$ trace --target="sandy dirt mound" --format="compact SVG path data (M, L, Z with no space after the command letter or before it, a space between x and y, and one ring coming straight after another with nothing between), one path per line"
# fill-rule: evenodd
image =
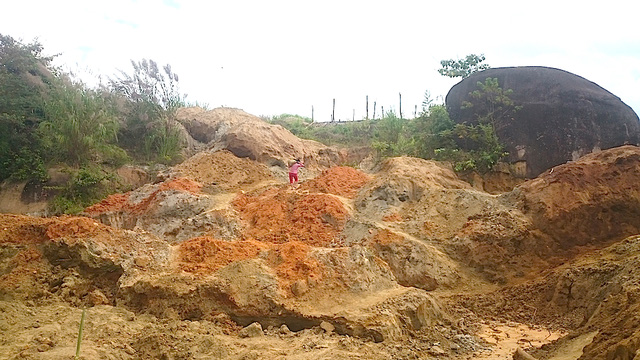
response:
M461 277L458 266L445 255L435 248L415 239L395 233L387 229L382 229L377 231L368 245L373 248L378 256L388 264L400 285L414 287L430 291L441 287L452 288L460 281Z
M414 202L420 200L424 193L430 191L438 191L446 189L471 189L471 185L459 179L453 171L436 162L421 159L405 157L389 158L384 161L372 180L367 183L360 193L356 201L357 208L369 217L380 219L397 211L396 207L401 207L408 202Z
M449 286L460 278L460 270L453 266L450 257L475 271L484 278L493 282L505 282L525 274L519 270L521 266L547 265L538 258L549 253L536 250L542 237L536 232L529 219L516 208L499 197L474 189L467 183L459 179L453 171L435 162L404 157L387 159L360 192L356 200L356 212L353 218L375 229L389 230L405 239L402 244L384 245L385 256L390 256L390 265L398 271L402 268L406 269L403 274L396 273L406 283L410 282L415 286L432 290L442 285ZM355 235L349 234L349 241L362 242ZM373 241L379 252L384 246ZM406 261L409 256L423 261ZM432 270L437 268L448 269L442 273ZM418 273L432 276L419 279ZM393 248L393 255L388 253Z
M408 157L397 157L385 160L379 169L377 173L385 174L383 178L376 179L375 183L382 183L394 180L400 183L412 184L416 187L416 191L426 188L451 189L470 189L472 185L459 179L455 173L449 168L438 162L416 158ZM413 186L404 186L408 188Z
M312 192L316 192L332 194L342 196L348 198L354 198L358 191L370 180L370 176L354 168L338 166L332 167L322 172L320 175L313 179L305 181L300 187L301 190L306 190Z
M312 246L334 246L340 243L339 235L349 215L342 202L335 197L324 194L304 194L284 189L273 188L257 195L240 194L233 203L246 225L244 232L244 237L272 243L283 243L291 241L300 241Z
M513 191L513 197L525 213L531 217L535 225L558 240L563 249L578 245L593 244L640 233L640 148L633 146L623 146L596 153L590 154L577 161L556 167L533 180L526 182Z
M247 158L239 158L228 151L218 151L213 153L209 152L200 152L172 169L172 173L179 177L186 177L194 180L206 186L209 190L214 188L220 191L227 191L250 187L252 185L271 179L272 177L271 173L265 165L252 161Z
M208 111L196 108L186 108L178 110L177 117L194 139L207 144L212 151L226 149L239 157L252 159L270 166L275 165L285 169L287 163L296 158L301 158L307 167L313 169L326 168L336 165L340 165L354 160L353 155L344 150L326 146L318 142L300 139L281 126L268 124L255 116L238 109L226 108L218 108Z
M384 342L376 343L366 339L339 335L334 331L328 332L319 327L293 332L286 328L265 328L252 337L239 337L241 329L227 318L222 317L210 320L186 321L159 319L149 315L136 313L121 307L102 305L87 309L81 352L81 358L89 360L108 359L287 359L295 360L320 359L371 359L375 360L420 358L433 357L439 348L432 349L435 340L426 337L418 338L401 346L394 342ZM62 303L35 306L20 303L0 301L0 354L26 359L43 359L47 360L72 359L75 354L78 327L82 310Z
M0 222L4 223L5 234L20 234L20 237L0 241L0 258L3 263L0 273L0 294L5 298L39 299L57 297L70 301L77 305L94 305L102 303L113 303L118 281L125 270L134 267L140 269L163 265L168 253L168 245L147 237L109 227L85 217L70 217L48 218L46 222L39 222L37 218L22 216L0 215ZM31 229L27 233L23 229Z

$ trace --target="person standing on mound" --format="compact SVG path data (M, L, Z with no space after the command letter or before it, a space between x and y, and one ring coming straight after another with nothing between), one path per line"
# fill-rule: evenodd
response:
M292 188L296 188L296 186L298 182L298 172L299 168L304 167L304 164L300 162L300 159L295 159L295 161L289 168L289 180L292 187Z

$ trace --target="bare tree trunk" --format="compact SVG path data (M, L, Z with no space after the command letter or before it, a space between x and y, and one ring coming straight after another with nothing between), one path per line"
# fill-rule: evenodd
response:
M399 93L399 111L400 119L404 118L402 116L402 100L401 93Z

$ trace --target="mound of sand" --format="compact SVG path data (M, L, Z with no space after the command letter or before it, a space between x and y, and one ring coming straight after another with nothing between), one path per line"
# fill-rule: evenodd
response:
M272 175L268 168L263 164L258 163L247 158L238 158L229 151L222 150L215 152L201 152L193 156L172 169L172 175L179 177L186 177L202 184L209 188L214 187L221 191L230 191L248 187L255 184L272 179Z
M306 190L312 192L316 192L332 194L342 196L348 198L353 198L362 187L370 180L370 176L356 169L350 167L336 166L323 171L320 175L313 179L305 181L301 186L301 190Z

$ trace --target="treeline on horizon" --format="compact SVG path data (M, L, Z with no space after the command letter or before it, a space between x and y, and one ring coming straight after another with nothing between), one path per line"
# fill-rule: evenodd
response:
M179 90L179 78L169 64L161 67L152 60L131 61L132 71L112 75L106 83L92 88L52 65L53 57L43 55L43 45L35 40L27 44L0 33L0 159L0 181L23 181L45 183L48 178L48 168L59 167L69 173L70 181L58 189L50 210L52 214L77 212L108 194L121 189L113 170L125 164L174 164L182 160L181 153L186 145L175 117L176 110L187 105L184 96ZM370 146L381 157L407 155L452 162L457 171L488 171L505 153L493 130L496 113L488 112L483 104L496 102L496 94L508 95L508 91L500 89L495 79L487 79L472 96L473 101L465 106L477 106L477 116L468 123L456 124L450 119L444 104L434 104L426 91L421 113L414 119L400 119L390 110L380 119L329 126L314 126L309 119L295 115L283 115L264 119L272 123L283 125L297 136L343 146ZM464 60L443 60L440 72L443 76L464 77L489 66L482 64L484 56L469 55ZM499 107L517 110L514 104L500 100Z

